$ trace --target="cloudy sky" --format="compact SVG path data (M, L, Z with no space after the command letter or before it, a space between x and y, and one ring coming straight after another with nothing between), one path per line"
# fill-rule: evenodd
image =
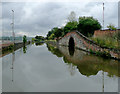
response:
M25 35L35 37L33 36L39 35L46 36L47 32L53 28L54 27L61 27L65 25L67 21L67 18L71 11L74 11L76 14L77 18L80 16L92 16L97 19L102 25L102 16L103 11L102 6L102 2L93 2L89 1L71 2L56 2L54 1L50 2L46 1L48 2L2 2L2 21L3 35L6 36L12 36L12 31L11 27L12 19L12 11L10 10L14 10L15 11L14 15L15 19L15 32L16 36L18 36ZM105 27L109 24L114 24L117 28L118 24L118 2L105 2Z

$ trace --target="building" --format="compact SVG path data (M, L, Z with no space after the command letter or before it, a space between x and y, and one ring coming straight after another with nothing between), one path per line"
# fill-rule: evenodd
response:
M118 31L120 31L120 29L114 30L106 29L104 30L95 30L94 35L94 37L107 36L105 35L111 36Z

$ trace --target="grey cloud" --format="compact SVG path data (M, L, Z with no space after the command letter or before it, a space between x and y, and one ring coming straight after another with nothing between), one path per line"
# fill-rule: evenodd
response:
M61 18L63 17L59 15L62 13L59 13L58 9L62 7L58 4L52 3L42 4L41 6L41 4L38 6L32 9L30 9L31 13L32 14L28 15L25 19L24 15L25 17L26 15L24 8L28 9L27 8L30 7L32 4L33 3L29 4L29 6L27 4L27 7L24 5L26 4L18 4L22 7L17 7L16 9L15 7L12 9L15 9L15 28L18 29L20 29L26 32L35 32L33 33L43 30L45 30L41 32L45 33L44 32L46 33L48 29L53 28L53 26L57 25L59 22L59 21L63 20ZM11 19L12 20L8 14L9 14L11 13L7 11L11 11L7 8L7 6L11 7L17 5L16 3L14 4L7 4L3 5L4 8L3 15L7 15L2 17L4 18L2 19L7 19L7 23L5 20L4 22L5 23L3 23L6 29L10 29L10 25L8 23L10 23ZM16 12L18 9L19 11L19 13Z
M76 2L78 3L70 2L66 2L68 3L62 2L56 2L32 3L28 2L30 3L5 3L1 4L3 5L2 13L3 19L3 25L4 31L11 31L11 27L10 25L12 18L11 8L12 9L14 9L15 13L15 27L16 35L19 34L24 33L30 35L28 36L42 35L46 35L48 31L54 27L59 27L63 24L64 24L68 16L71 11L75 11L77 16L77 17L85 15L88 16L90 15L96 18L102 23L102 3L100 2L91 2L81 3L83 4ZM117 10L116 12L117 6L116 8L116 3L109 3L107 4L106 5L105 16L106 24L112 22L110 23L114 23L116 26L117 15L116 17ZM106 12L109 10L111 12ZM100 10L97 10L98 9Z

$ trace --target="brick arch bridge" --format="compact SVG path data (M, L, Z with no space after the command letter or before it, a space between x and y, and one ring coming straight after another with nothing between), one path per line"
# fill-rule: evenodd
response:
M120 52L118 50L112 49L107 48L103 47L100 46L93 41L89 39L79 32L77 31L73 31L68 33L66 35L60 39L58 43L60 44L58 45L68 46L69 47L74 46L74 47L85 51L90 52L91 49L93 52L101 51L99 52L109 52L112 58L119 59L120 59L119 54Z

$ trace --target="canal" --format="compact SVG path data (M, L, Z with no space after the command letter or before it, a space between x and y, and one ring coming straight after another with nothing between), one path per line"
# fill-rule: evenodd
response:
M23 48L21 48L13 52L2 57L2 91L5 92L117 92L118 90L118 78L120 75L118 75L118 61L110 59L105 59L101 57L95 56L80 50L75 49L71 51L71 49L67 47L61 46L56 46L49 44L44 43L40 44L31 44Z

